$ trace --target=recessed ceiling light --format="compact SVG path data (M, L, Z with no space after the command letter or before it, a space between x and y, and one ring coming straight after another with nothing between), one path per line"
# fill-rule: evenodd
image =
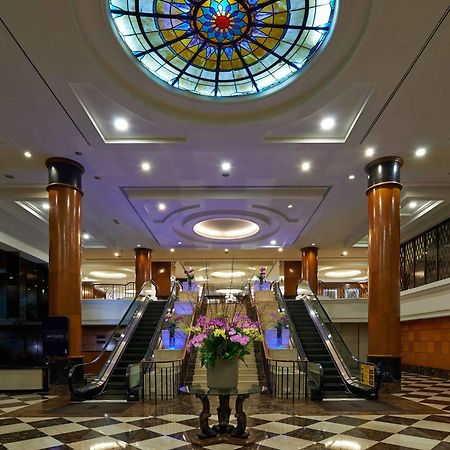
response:
M373 147L370 147L365 150L365 156L368 157L372 157L374 155L375 151Z
M288 204L287 207L288 208L290 209L294 207L293 206L292 204Z
M141 244L137 244L136 247L141 247Z
M231 163L227 162L223 162L221 165L221 167L222 171L227 172L231 170Z
M229 251L228 247L227 249L226 247L224 250L225 253L228 253Z
M324 274L326 277L335 278L341 278L341 277L345 278L350 277L354 277L362 273L361 272L360 270L337 270L333 271L329 271Z
M347 256L348 254L348 252L347 251L343 251L342 254L342 256Z
M206 238L219 240L242 239L252 236L258 233L260 228L257 224L249 220L227 217L222 217L224 218L209 219L196 223L193 228L194 233Z
M348 179L350 180L354 180L355 179L355 175L351 174L352 175L349 175Z
M303 162L301 165L302 172L303 171L309 171L311 167L311 163L309 162Z
M129 123L126 119L122 118L116 118L114 121L114 127L119 131L127 131L129 127Z
M238 278L242 277L246 275L246 272L242 271L216 271L211 273L211 276L215 278L221 278L225 279L230 278Z
M158 208L160 211L164 211L166 209L166 205L164 203L160 203L159 205L158 203Z
M43 202L42 207L44 210L49 210L50 208L50 207L49 203L44 203Z
M182 242L180 241L176 244L181 245L182 245Z
M114 255L115 257L119 257L119 253L117 252L115 252Z
M26 158L31 158L32 154L28 151L26 151L25 150L24 155Z
M270 243L270 245L276 245L276 240L271 240Z
M278 249L278 252L282 252L283 250L282 246L281 248L280 246Z
M422 147L417 149L416 148L415 155L417 157L421 157L425 156L425 155L427 152L426 148Z
M315 244L313 241L312 246L316 246L316 242Z
M146 162L143 162L141 165L141 169L144 171L150 171L151 167L150 163Z
M87 240L90 239L90 234L88 233L83 233L82 238Z
M90 275L96 278L108 278L112 279L117 278L115 279L125 278L128 276L127 275L123 273L110 271L94 271L89 273L91 274Z
M335 127L336 123L335 119L331 117L327 117L323 119L322 119L320 123L321 129L327 131L332 129Z
M415 209L417 206L417 202L415 201L411 201L410 203L409 201L408 207L411 209Z
M176 249L172 248L171 247L170 252L174 253L172 252L175 252L175 250Z

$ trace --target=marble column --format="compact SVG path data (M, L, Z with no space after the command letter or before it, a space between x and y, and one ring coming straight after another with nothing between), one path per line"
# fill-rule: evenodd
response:
M151 256L152 250L147 248L138 247L134 249L135 253L135 265L136 287L136 293L139 293L144 283L151 280L152 274L151 265L152 267Z
M390 392L400 392L401 385L400 297L400 193L402 186L400 182L400 171L403 161L400 157L390 156L377 159L367 164L365 169L368 175L368 188L366 192L368 197L368 216L369 228L368 251L369 278L368 345L368 361L378 364L381 371L384 390Z
M318 279L318 248L314 246L309 247L305 247L301 249L302 255L302 280L308 282L312 291L317 295Z

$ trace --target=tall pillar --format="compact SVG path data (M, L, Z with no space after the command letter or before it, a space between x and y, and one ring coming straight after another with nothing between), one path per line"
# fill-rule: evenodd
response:
M297 294L297 286L299 282L302 278L302 265L301 261L284 261L284 272L283 270L284 278L284 296L287 298L295 298Z
M368 361L378 364L381 370L384 390L390 392L399 392L401 379L400 307L400 191L402 187L400 183L400 171L403 161L400 157L390 156L377 159L367 164L365 169L368 175L368 188L366 192L368 197L368 215L369 229L368 252L369 276L368 280L369 292L368 333Z
M64 316L68 318L68 358L80 358L82 354L81 299L81 199L83 194L81 190L81 180L84 170L83 166L72 160L61 158L50 158L45 162L48 169L49 183L47 187L49 202L49 316Z
M151 255L152 251L151 249L139 247L134 249L135 253L135 265L136 287L137 294L141 289L143 284L151 279L152 275L151 266Z
M305 247L301 249L302 255L302 280L308 282L312 291L317 295L318 279L318 248L314 246L309 247Z

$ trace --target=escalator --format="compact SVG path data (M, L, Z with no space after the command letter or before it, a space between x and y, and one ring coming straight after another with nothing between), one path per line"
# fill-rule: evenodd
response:
M72 367L69 373L69 383L72 401L83 401L101 396L102 399L133 399L132 393L128 391L127 372L129 365L140 362L148 352L150 343L155 343L154 335L160 333L166 312L176 297L176 285L174 284L169 300L158 300L156 296L156 289L153 282L147 282L128 308L115 330L96 359L89 363L81 364ZM101 361L109 350L111 353L98 374L92 381L85 385L73 386L72 380L81 378L77 375L77 371L85 372L88 366Z
M371 399L376 399L378 395L380 374L376 366L370 363L362 363L353 356L317 297L311 290L308 283L303 282L298 285L297 290L298 294L295 300L285 300L282 295L278 283L274 287L276 296L280 306L287 314L304 353L309 362L320 365L322 370L320 386L320 396L325 398L338 397L349 395Z

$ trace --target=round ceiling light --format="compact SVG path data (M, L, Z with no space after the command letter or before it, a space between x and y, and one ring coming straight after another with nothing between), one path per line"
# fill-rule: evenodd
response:
M216 292L220 294L226 294L224 295L230 294L235 295L233 294L238 294L242 292L241 289L235 288L225 288L223 289L218 289Z
M216 271L211 273L211 276L217 278L229 279L230 278L238 278L242 277L246 275L246 273L242 271Z
M133 56L148 70L149 74L176 88L206 96L225 97L257 93L278 85L299 72L309 61L321 46L325 45L332 26L337 0L323 0L319 2L301 2L297 0L141 0L131 1L108 0L112 21L120 38Z
M248 220L233 218L218 218L216 219L210 219L202 221L194 225L193 230L197 235L207 238L220 240L243 239L255 235L259 230L259 226L253 222Z
M120 279L125 278L128 276L126 274L118 272L108 271L94 271L89 273L91 274L90 275L97 278L112 279Z
M338 270L334 271L330 271L323 274L327 277L332 278L348 278L355 277L361 274L361 270Z

